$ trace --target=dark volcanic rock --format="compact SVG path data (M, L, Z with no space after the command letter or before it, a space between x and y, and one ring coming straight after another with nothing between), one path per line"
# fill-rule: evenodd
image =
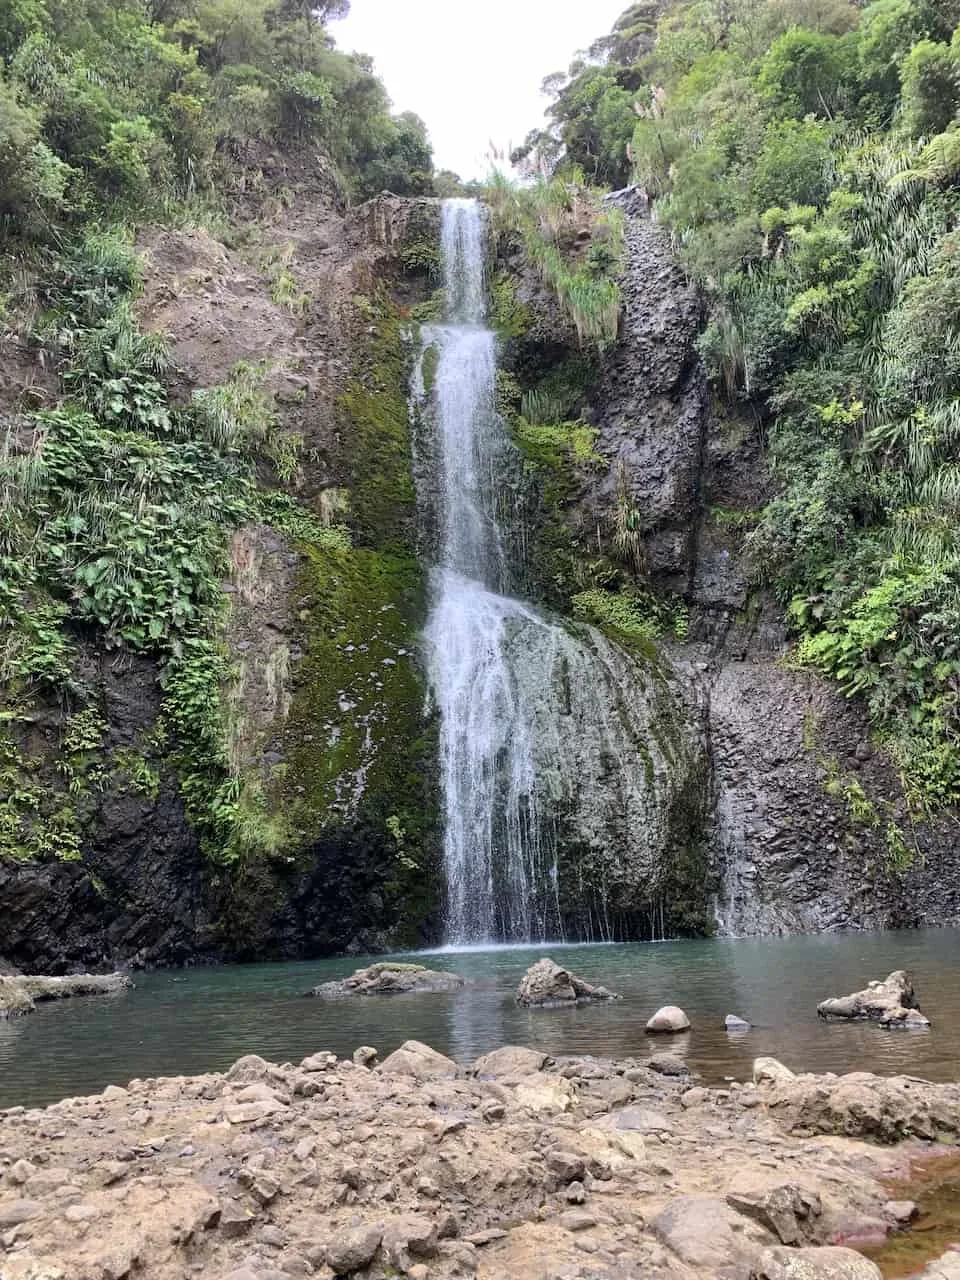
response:
M593 501L612 509L622 492L641 515L645 558L650 574L667 585L684 591L693 572L702 456L707 425L708 387L696 345L703 319L702 299L675 261L667 233L643 215L627 218L626 240L628 267L622 279L623 307L620 341L604 366L593 401L592 419L599 432L595 447L611 464L599 479Z

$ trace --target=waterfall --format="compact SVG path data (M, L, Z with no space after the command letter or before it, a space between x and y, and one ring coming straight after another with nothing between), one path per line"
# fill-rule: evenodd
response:
M623 900L655 901L659 857L671 839L667 817L687 767L687 743L670 725L677 719L672 692L663 678L646 675L594 629L554 620L510 594L509 539L498 517L498 495L516 456L496 407L496 342L485 323L484 210L474 200L454 199L443 202L444 323L422 327L423 346L412 386L412 403L425 440L417 465L422 504L431 508L430 608L424 634L428 682L439 723L446 890L445 933L448 944L559 939L565 917L574 916L579 937L616 937L615 913L635 910ZM561 827L578 852L567 897L574 903L562 912L557 833Z
M556 912L548 920L536 892L544 873L530 717L504 645L511 619L538 620L532 610L503 594L508 575L496 509L498 462L509 445L495 405L496 350L494 333L483 325L485 312L483 211L476 200L445 200L441 219L446 322L425 328L424 347L437 351L432 397L439 504L439 551L431 575L431 608L425 631L429 685L439 714L446 884L446 937L453 944L545 936L559 925Z

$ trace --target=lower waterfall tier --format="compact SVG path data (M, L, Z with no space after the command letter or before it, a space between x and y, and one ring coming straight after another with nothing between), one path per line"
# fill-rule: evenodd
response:
M707 800L705 746L664 665L655 659L629 655L592 628L556 621L449 571L439 572L434 606L426 632L430 680L441 721L441 768L446 797L447 939L456 945L494 940L588 939L653 936L706 922L708 886L701 844Z

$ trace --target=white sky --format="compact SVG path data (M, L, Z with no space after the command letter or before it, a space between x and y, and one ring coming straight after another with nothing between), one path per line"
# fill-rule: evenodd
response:
M486 158L491 140L502 150L519 144L530 129L539 125L548 102L539 91L544 76L567 67L575 53L609 31L629 0L476 0L351 0L351 13L345 20L331 24L330 30L340 49L371 54L397 111L412 110L422 117L430 131L436 167L453 169L466 179L486 176Z

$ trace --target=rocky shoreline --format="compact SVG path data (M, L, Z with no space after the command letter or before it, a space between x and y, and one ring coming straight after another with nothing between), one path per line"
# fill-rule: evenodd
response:
M433 1280L625 1280L725 1278L729 1280L878 1280L878 1267L848 1245L883 1238L909 1221L915 1207L891 1202L885 1181L908 1174L912 1162L955 1147L960 1129L960 1085L867 1075L796 1076L773 1059L758 1059L752 1081L709 1090L667 1064L668 1054L642 1060L558 1059L528 1048L504 1047L465 1067L412 1040L381 1062L368 1046L346 1061L320 1050L296 1066L243 1057L224 1074L139 1080L41 1109L0 1111L0 1274L6 1280L185 1280L287 1280L296 1277Z

